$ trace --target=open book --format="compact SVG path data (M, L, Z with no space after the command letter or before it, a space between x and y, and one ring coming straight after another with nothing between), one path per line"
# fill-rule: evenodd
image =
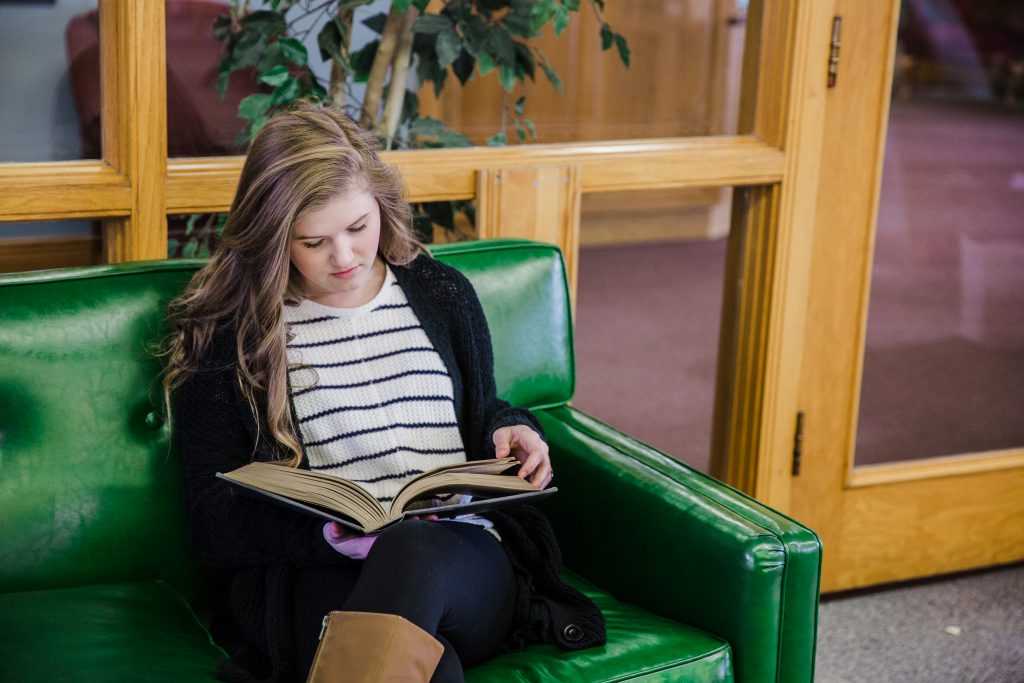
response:
M527 481L506 472L519 464L515 457L470 461L440 467L416 476L401 489L387 510L368 492L355 483L335 476L270 463L254 462L227 473L217 473L217 477L283 504L342 524L363 533L373 533L408 516L435 514L442 517L449 517L527 502L535 502L556 492L556 488L540 490ZM423 500L448 494L470 494L474 498L467 502L422 505Z

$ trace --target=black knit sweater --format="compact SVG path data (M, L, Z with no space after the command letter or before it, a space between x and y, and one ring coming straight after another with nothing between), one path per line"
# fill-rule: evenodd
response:
M297 566L351 562L322 540L322 521L248 496L213 476L256 460L271 460L285 455L270 437L262 411L258 422L240 391L236 375L235 336L230 325L217 331L199 371L192 374L173 396L174 436L182 464L188 524L193 546L204 562L221 573L226 584L213 632L233 657L219 671L224 680L287 680L292 667L290 610L291 572ZM513 407L496 396L490 336L484 314L472 286L461 272L422 255L407 267L393 267L400 285L451 376L461 435L469 458L494 457L491 434L504 425L527 424L543 432L530 412ZM516 571L518 595L512 638L513 648L533 642L549 642L573 649L604 643L604 619L590 600L559 580L560 553L549 523L537 509L527 506L491 514Z

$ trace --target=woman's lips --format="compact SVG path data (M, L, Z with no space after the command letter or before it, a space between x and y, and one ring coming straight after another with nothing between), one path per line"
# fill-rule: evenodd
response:
M349 279L355 275L359 267L360 266L356 265L346 270L330 273L332 277L340 279Z

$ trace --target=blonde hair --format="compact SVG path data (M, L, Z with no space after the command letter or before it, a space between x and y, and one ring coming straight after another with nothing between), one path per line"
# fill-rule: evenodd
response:
M167 358L162 383L167 418L171 419L171 393L199 368L217 328L232 325L236 334L237 380L258 424L261 404L272 439L292 456L283 461L294 467L302 461L302 449L292 423L287 384L286 328L282 307L285 299L302 299L302 277L290 262L290 244L295 223L307 212L316 210L356 186L369 192L379 204L381 219L379 252L385 261L398 267L410 263L423 249L411 230L411 209L404 199L404 185L397 171L381 162L377 155L378 141L343 114L320 104L303 101L271 118L256 135L247 156L220 243L206 265L194 275L185 291L169 304L169 320L174 330L164 341L159 354Z

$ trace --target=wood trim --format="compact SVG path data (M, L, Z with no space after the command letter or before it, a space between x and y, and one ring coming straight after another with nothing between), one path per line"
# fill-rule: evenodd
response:
M963 454L856 467L850 473L847 483L847 488L856 488L882 485L901 482L970 475L978 473L1019 468L1024 468L1024 447L999 451L969 454Z
M16 238L0 240L0 273L91 265L98 263L101 243L97 236L75 237Z
M823 574L822 591L843 590L1013 562L1024 559L1024 497L1024 468L1012 468L964 475L922 479L847 490L843 495L844 511L841 528L831 532L835 541L824 538L826 565L831 568Z
M716 406L715 431L712 452L712 470L728 483L785 512L790 506L792 437L798 403L799 375L810 268L810 258L824 122L825 61L814 58L826 52L832 7L830 2L808 3L782 2L762 7L761 63L756 100L746 104L754 107L753 124L760 138L784 147L786 154L782 182L774 187L749 190L748 205L736 204L741 213L734 217L734 234L730 235L730 257L740 261L728 267L741 285L729 285L723 305L721 354L729 354L720 360ZM741 119L749 120L752 113L743 111Z
M734 202L734 219L728 246L727 280L723 298L715 413L712 443L711 471L713 475L742 490L752 492L756 489L758 461L757 439L761 429L764 386L765 335L769 313L771 273L776 231L769 229L777 218L779 186L748 188L745 197Z
M484 147L388 152L381 154L384 161L398 167L406 182L410 202L474 198L477 191L477 173L479 169L513 166L574 165L579 167L583 192L603 192L661 188L754 185L779 182L784 176L785 158L781 151L750 136L714 137L529 145L494 148ZM185 213L228 210L241 170L243 157L174 158L167 164L167 213Z
M103 109L102 122L105 160L117 171L131 180L131 203L129 216L105 221L104 250L106 261L111 262L164 258L167 254L167 231L164 205L167 150L166 103L165 0L104 0L99 7Z
M129 178L102 161L61 162L0 165L0 222L89 218L104 216L128 216L131 209L131 196Z
M873 142L870 196L860 215L847 217L858 224L850 227L853 234L864 236L859 264L850 263L860 266L860 278L856 309L859 313L852 343L839 346L840 352L853 351L853 375L850 379L851 391L847 408L847 419L844 464L847 480L851 477L855 467L856 439L867 337L868 317L877 230L878 213L882 189L882 178L891 102L892 85L896 55L901 0L890 0L891 19L886 26L889 32L885 45L884 74L875 84L877 89L871 100L879 106L875 112L861 112L864 117L874 122L874 138L864 138Z
M481 239L495 237L516 237L540 240L560 245L565 258L571 298L575 301L579 241L581 196L581 179L578 167L570 165L546 165L484 169L479 172L477 196L478 235Z
M173 158L168 161L165 186L166 192L166 210L168 214L180 214L226 212L229 208L240 177L244 159L241 155L228 157Z

